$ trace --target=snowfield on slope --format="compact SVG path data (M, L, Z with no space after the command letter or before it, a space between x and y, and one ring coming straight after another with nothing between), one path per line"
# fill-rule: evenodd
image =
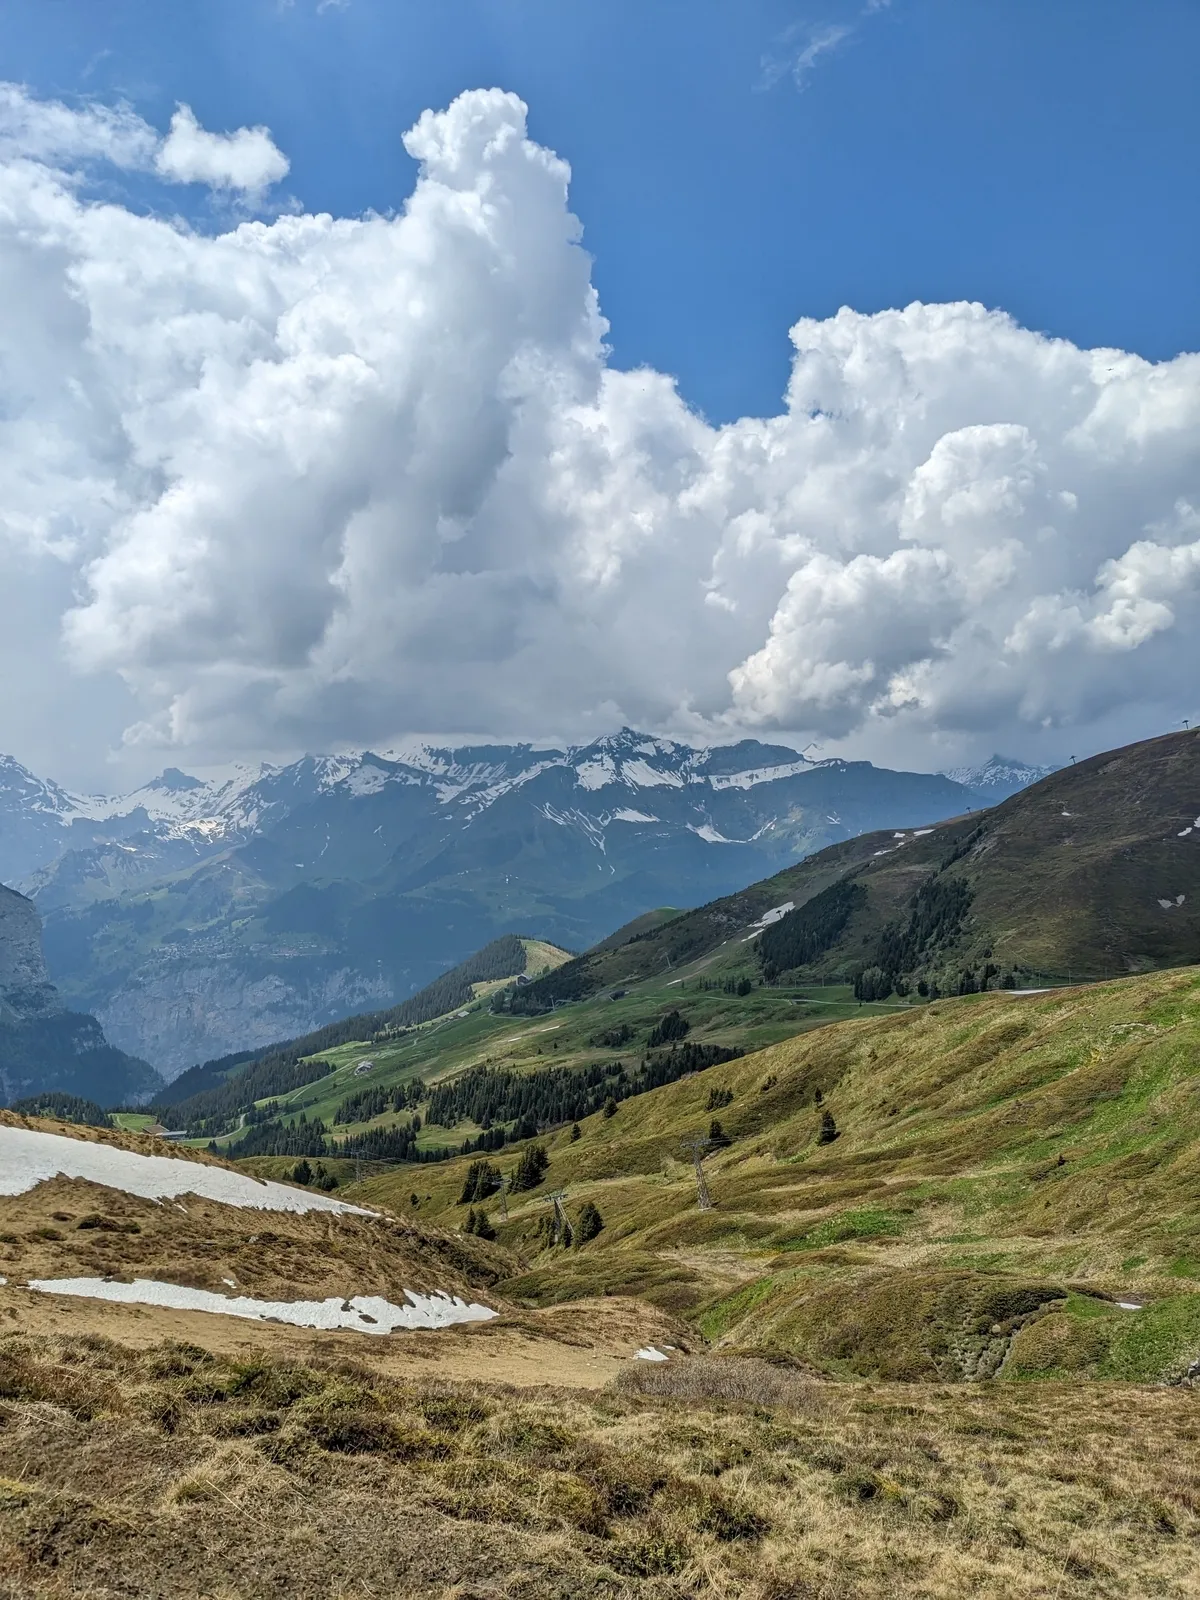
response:
M428 1296L406 1289L408 1304L399 1306L379 1296L356 1296L348 1300L334 1297L319 1301L278 1302L221 1294L142 1278L128 1284L104 1279L83 1277L29 1281L28 1288L44 1293L100 1299L117 1303L145 1305L226 1315L250 1320L271 1321L325 1330L345 1329L375 1335L387 1334L396 1329L439 1329L455 1324L489 1321L499 1315L494 1309L440 1292Z
M182 1158L144 1155L100 1142L85 1141L31 1129L0 1126L0 1196L16 1196L58 1176L88 1181L146 1199L159 1200L191 1195L240 1208L300 1213L323 1211L373 1217L376 1213L330 1197Z

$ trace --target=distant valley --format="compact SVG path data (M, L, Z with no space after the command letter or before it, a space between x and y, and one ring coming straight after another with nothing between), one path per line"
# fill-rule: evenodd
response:
M304 758L290 766L247 768L210 782L170 769L144 788L119 799L75 796L6 759L0 760L0 878L30 894L44 917L47 962L66 1003L98 1017L111 1043L172 1076L197 1061L291 1037L339 1017L396 1003L502 932L528 933L572 949L588 948L623 923L657 905L692 906L729 893L831 845L883 827L911 828L992 804L1045 773L1002 758L953 776L886 771L865 762L811 761L789 747L751 742L702 750L628 731L567 750L495 745Z

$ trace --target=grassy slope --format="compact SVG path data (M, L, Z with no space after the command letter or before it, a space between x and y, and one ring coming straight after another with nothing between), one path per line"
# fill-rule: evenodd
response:
M521 1596L523 1600L883 1600L1003 1595L1008 1600L1194 1595L1200 1483L1187 1454L1197 1435L1192 1396L1175 1389L937 1389L813 1385L759 1363L702 1360L639 1372L598 1397L558 1387L532 1391L429 1379L417 1358L403 1378L378 1371L377 1340L342 1341L311 1363L209 1353L194 1342L133 1350L109 1338L0 1338L7 1474L0 1479L0 1592L24 1600L141 1595L321 1600L337 1595Z
M506 1292L540 1301L608 1291L636 1292L694 1316L711 1337L730 1343L766 1343L802 1353L828 1370L919 1378L982 1375L1003 1362L1004 1376L1082 1371L1140 1376L1170 1375L1200 1356L1200 1255L1194 1242L1200 1218L1200 1145L1195 1128L1200 1086L1200 972L1187 969L1041 995L989 994L821 1029L625 1103L614 1118L591 1117L574 1144L564 1129L547 1140L552 1184L568 1188L570 1211L592 1199L607 1220L603 1234L582 1250L538 1252L537 1223L548 1208L541 1192L513 1204L500 1241L528 1258L529 1268ZM717 1113L735 1143L706 1163L716 1209L700 1212L682 1138L707 1131L712 1087L730 1088L734 1101ZM422 1215L456 1217L462 1160L421 1171ZM398 1204L412 1185L404 1170L363 1184L364 1195ZM834 1144L818 1146L817 1089L841 1130ZM1145 1312L1125 1312L1096 1295L1154 1301Z
M493 1016L483 999L464 1016L453 1014L420 1027L393 1044L352 1043L321 1054L336 1065L336 1072L293 1092L281 1102L288 1121L302 1112L330 1123L341 1099L364 1086L392 1087L417 1076L431 1084L482 1063L528 1070L549 1065L586 1066L598 1061L637 1060L653 1025L670 1009L680 1008L692 1025L691 1040L753 1050L860 1011L847 986L783 986L738 996L699 986L704 979L721 985L728 977L753 974L757 970L748 949L735 942L696 961L642 981L614 1003L605 993L541 1017ZM419 1141L422 1147L460 1143L477 1129L464 1123L452 1130L426 1126ZM408 1120L408 1113L390 1113L337 1131L355 1133ZM635 1030L633 1040L611 1048L593 1042L601 1034L624 1024ZM892 1014L898 1007L893 1002L863 1008L873 1015ZM355 1076L355 1068L364 1058L375 1062L371 1074ZM271 1172L291 1164L284 1161L256 1169Z

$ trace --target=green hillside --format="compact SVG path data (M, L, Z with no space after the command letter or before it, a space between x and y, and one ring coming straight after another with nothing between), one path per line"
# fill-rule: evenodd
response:
M929 828L875 832L824 850L773 877L628 938L615 949L611 940L515 997L525 1014L657 974L746 939L764 916L790 904L794 908L759 941L765 959L774 944L771 973L796 971L801 978L852 981L865 971L882 975L886 992L925 982L948 994L973 986L1101 978L1200 961L1200 733L1193 729L1132 745L1058 771L993 808ZM819 911L840 883L856 886L846 917L835 929ZM811 935L789 942L788 931Z
M506 1221L494 1196L484 1206L504 1245L523 1256L528 1267L505 1291L539 1304L594 1294L635 1293L688 1317L717 1344L785 1350L830 1373L913 1379L1087 1375L1177 1379L1200 1357L1200 1136L1200 972L1193 968L1043 994L971 996L826 1027L702 1072L585 1119L575 1140L567 1127L542 1138L550 1166L537 1189L510 1197ZM420 1171L421 1215L461 1221L465 1158ZM577 1224L585 1203L599 1208L604 1230L581 1247L547 1245L548 1192L559 1187ZM704 1161L714 1207L701 1211L686 1139L709 1134L714 1115L731 1141ZM411 1168L364 1181L362 1196L400 1208L410 1202ZM495 1156L497 1170L512 1174L520 1151ZM819 1142L826 1112L837 1137Z

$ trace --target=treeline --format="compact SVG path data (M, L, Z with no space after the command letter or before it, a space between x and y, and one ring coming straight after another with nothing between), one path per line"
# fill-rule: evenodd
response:
M638 1068L632 1070L619 1061L578 1069L551 1066L525 1075L508 1068L476 1067L432 1091L426 1113L426 1122L450 1128L469 1120L482 1128L480 1136L463 1144L463 1153L500 1149L504 1144L533 1137L543 1128L577 1121L633 1096L673 1082L689 1074L738 1058L742 1051L719 1046L687 1042L645 1057Z
M757 943L757 951L765 979L769 982L780 973L804 966L816 960L837 942L853 914L866 901L866 889L860 884L842 880L822 891L802 905L761 931Z
M254 1126L222 1152L210 1141L209 1150L234 1161L252 1156L272 1156L318 1158L344 1157L418 1164L443 1161L461 1153L457 1147L419 1150L416 1143L420 1119L401 1126L372 1130L341 1140L334 1138L320 1119L309 1120L302 1113L295 1123L288 1125L278 1122Z
M256 1101L267 1098L278 1099L334 1071L332 1064L324 1060L296 1060L284 1054L273 1054L260 1059L218 1087L203 1092L183 1102L159 1108L159 1114L167 1117L177 1125L198 1136L222 1132L243 1113L251 1114Z
M210 1153L223 1155L233 1160L254 1156L321 1157L331 1153L324 1123L319 1118L311 1121L302 1113L294 1124L288 1125L277 1122L263 1123L249 1128L241 1138L230 1144L226 1150L219 1151L214 1141L209 1143Z
M40 1094L16 1100L8 1108L14 1112L27 1116L50 1118L80 1125L99 1127L113 1127L111 1119L98 1103L86 1098L59 1091L47 1091Z

